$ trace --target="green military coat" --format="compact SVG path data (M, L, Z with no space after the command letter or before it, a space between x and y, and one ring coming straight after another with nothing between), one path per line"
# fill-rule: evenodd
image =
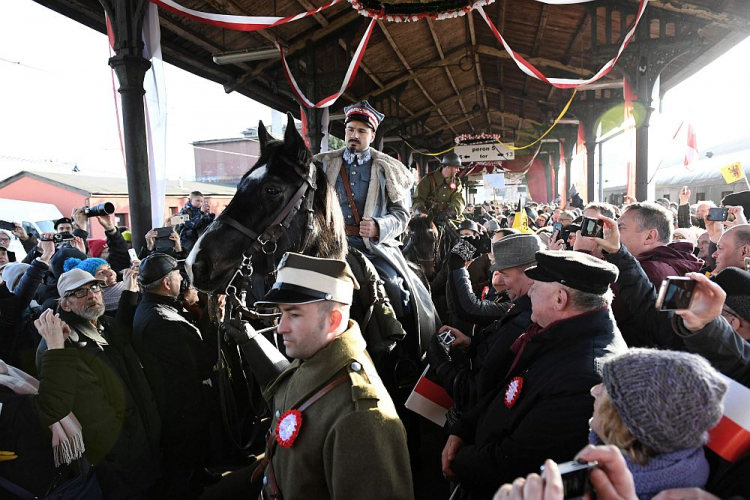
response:
M348 373L348 380L334 388L302 413L302 421L298 435L289 448L276 445L272 461L277 483L284 500L307 499L413 499L413 488L404 427L398 417L393 403L376 372L357 324L350 320L349 328L329 345L307 360L296 360L273 382L264 388L263 393L273 413L272 429L275 429L280 416L290 409L296 409L320 389L343 373Z
M441 168L427 175L420 181L417 187L415 196L413 198L412 208L424 212L430 212L434 217L448 208L453 208L457 215L456 219L462 219L462 214L466 205L463 191L463 187L459 179L455 179L445 178L442 174ZM451 189L450 183L455 181L455 189Z

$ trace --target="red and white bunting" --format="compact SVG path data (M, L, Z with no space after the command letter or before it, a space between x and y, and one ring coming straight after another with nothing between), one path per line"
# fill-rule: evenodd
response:
M332 0L328 3L318 8L305 12L291 16L284 17L264 16L244 16L206 13L187 8L172 0L150 0L153 4L187 18L210 25L222 28L241 31L257 31L277 26L301 19L318 13L344 0Z
M575 88L595 82L610 72L614 67L618 59L631 40L641 19L647 5L647 0L640 0L638 11L634 24L625 36L621 45L615 57L603 65L601 69L592 77L585 80L561 78L548 78L542 72L513 50L499 32L496 27L489 18L481 6L476 9L484 19L496 37L501 43L514 61L521 70L529 76L545 82L557 88L565 89L570 88Z
M332 105L345 91L353 81L361 62L375 24L376 20L373 18L367 28L360 43L355 52L339 91L321 100L315 104L306 97L301 90L292 74L284 55L283 47L277 43L279 49L281 54L281 61L285 76L293 92L297 98L300 104L308 108L326 108Z
M730 386L725 397L723 417L715 427L709 431L709 439L707 446L716 453L727 461L734 462L741 458L750 452L750 389L728 377L721 375Z

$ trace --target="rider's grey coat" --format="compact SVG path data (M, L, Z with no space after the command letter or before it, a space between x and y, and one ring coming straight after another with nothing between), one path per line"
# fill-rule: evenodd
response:
M371 155L373 159L370 182L362 218L372 218L378 223L380 234L377 242L363 238L365 244L369 251L390 263L404 279L411 294L412 311L417 311L423 309L417 307L415 295L420 295L420 302L431 310L433 306L428 292L424 287L408 269L406 261L401 252L398 238L406 229L410 216L411 195L410 191L414 181L412 174L402 163L386 154L370 148ZM314 160L322 163L329 184L334 187L342 165L344 148L314 156ZM434 325L434 319L422 316L418 318L422 334L430 329L429 324Z

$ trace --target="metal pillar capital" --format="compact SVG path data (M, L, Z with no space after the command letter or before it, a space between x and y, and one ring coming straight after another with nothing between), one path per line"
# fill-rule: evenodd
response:
M137 92L145 96L143 84L146 72L151 68L151 63L143 57L125 54L118 54L109 59L109 64L113 69L117 75L120 86L118 90L121 94L127 92Z

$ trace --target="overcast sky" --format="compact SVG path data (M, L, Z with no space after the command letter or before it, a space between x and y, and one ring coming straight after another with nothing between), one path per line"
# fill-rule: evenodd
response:
M22 169L68 172L77 164L82 173L124 175L124 169L114 110L112 73L107 63L109 51L105 36L29 0L0 0L0 178L4 178ZM750 109L746 88L750 77L750 39L745 41L667 94L663 104L664 115L653 119L651 131L653 153L660 157L659 147L669 149L669 135L684 116L694 122L700 150L732 137L750 136L747 123ZM259 119L270 122L270 109L238 94L225 94L221 86L166 64L168 112L167 160L169 177L191 179L195 173L191 141L240 136L245 128L257 125Z

